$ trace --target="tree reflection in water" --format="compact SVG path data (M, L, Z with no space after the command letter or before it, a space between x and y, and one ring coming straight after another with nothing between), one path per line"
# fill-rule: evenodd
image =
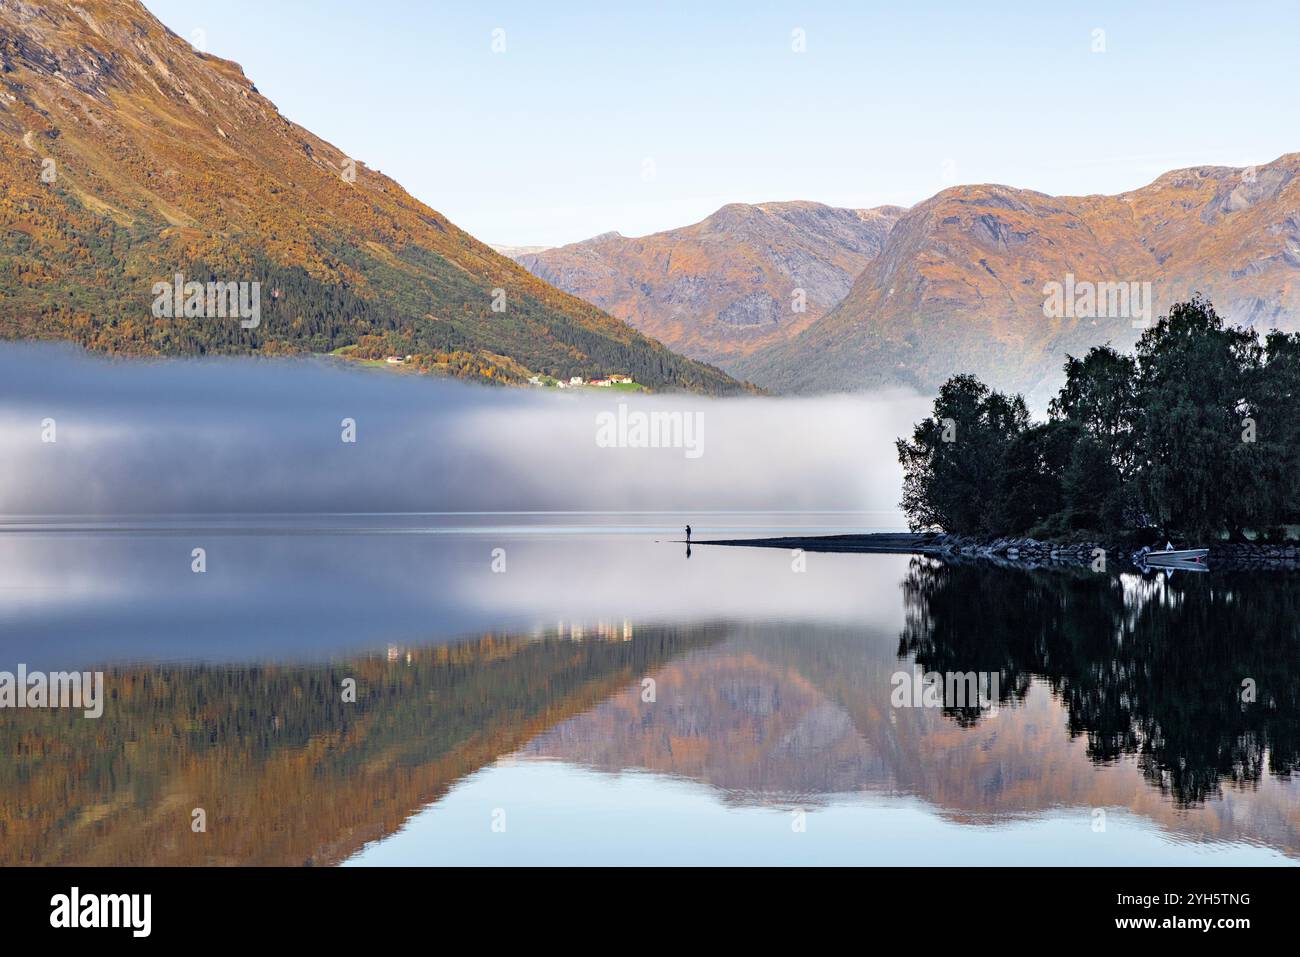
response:
M1185 807L1217 794L1224 780L1245 786L1259 781L1264 772L1287 778L1300 764L1300 578L1288 575L1110 575L1079 571L1034 571L915 558L903 583L907 615L898 650L927 672L997 672L1001 704L1022 699L1034 678L1045 680L1067 709L1070 734L1086 736L1089 756L1099 764L1134 754L1145 777ZM980 722L985 711L945 706L945 712L964 726Z

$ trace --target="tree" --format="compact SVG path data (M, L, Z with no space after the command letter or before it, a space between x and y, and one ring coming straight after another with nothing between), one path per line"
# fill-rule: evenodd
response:
M1109 344L1092 348L1081 360L1068 355L1064 368L1066 380L1058 395L1048 404L1051 417L1077 422L1085 434L1108 451L1111 462L1122 481L1130 478L1134 466L1133 451L1134 428L1139 408L1136 393L1136 361L1133 357L1119 354Z
M1013 442L1029 425L1028 409L1020 395L1012 397L993 391L972 375L956 375L942 386L933 406L933 415L915 426L911 440L901 439L895 444L904 470L904 493L901 505L913 530L936 526L956 534L996 533L998 521L1005 511L1007 455Z
M1263 456L1242 437L1252 410L1249 398L1261 372L1262 350L1253 331L1225 326L1211 304L1199 296L1171 308L1169 315L1142 336L1137 345L1137 417L1135 438L1140 497L1155 523L1197 537L1213 537L1225 528L1239 536L1243 525L1259 510Z
M1258 378L1252 416L1259 453L1264 461L1263 483L1268 492L1267 501L1263 506L1268 522L1280 524L1300 520L1300 417L1295 413L1300 399L1300 334L1273 331L1264 339L1265 364Z
M1050 522L1055 516L1066 510L1062 477L1066 472L1080 437L1078 424L1066 421L1049 421L1028 426L1013 439L1008 448L998 513L998 525L1004 534L1020 534Z
M1137 395L1137 367L1135 358L1116 352L1109 344L1092 348L1082 359L1068 356L1064 368L1066 382L1048 407L1053 419L1075 425L1077 440L1067 457L1063 480L1063 514L1057 518L1057 527L1110 532L1140 520L1133 509L1126 484L1133 478L1136 467L1136 425L1140 410Z
M1063 490L1064 522L1072 529L1081 530L1086 529L1110 533L1124 528L1128 504L1120 471L1115 467L1112 449L1090 435L1083 435L1070 451L1069 459L1062 482Z

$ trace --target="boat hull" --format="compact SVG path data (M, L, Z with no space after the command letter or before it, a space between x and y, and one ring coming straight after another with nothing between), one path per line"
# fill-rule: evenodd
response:
M1149 565L1172 566L1177 567L1192 564L1200 565L1206 561L1208 554L1208 547L1199 549L1191 549L1147 552L1143 557L1144 562Z

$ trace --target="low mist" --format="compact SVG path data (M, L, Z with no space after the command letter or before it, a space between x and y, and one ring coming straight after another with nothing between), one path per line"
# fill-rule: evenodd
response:
M0 352L0 511L9 516L508 511L840 510L888 512L896 526L901 477L892 443L928 410L926 400L906 392L800 399L768 398L708 399L698 397L505 389L357 368L322 359L109 360L62 346L6 344ZM665 413L662 422L691 423L689 447L648 447L637 419ZM355 422L355 441L346 442L346 419ZM664 440L683 439L665 426Z

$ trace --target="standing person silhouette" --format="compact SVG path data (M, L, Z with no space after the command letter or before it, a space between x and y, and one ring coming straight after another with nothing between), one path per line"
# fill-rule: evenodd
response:
M690 542L692 530L690 525L688 524L685 529L686 539L688 546Z

